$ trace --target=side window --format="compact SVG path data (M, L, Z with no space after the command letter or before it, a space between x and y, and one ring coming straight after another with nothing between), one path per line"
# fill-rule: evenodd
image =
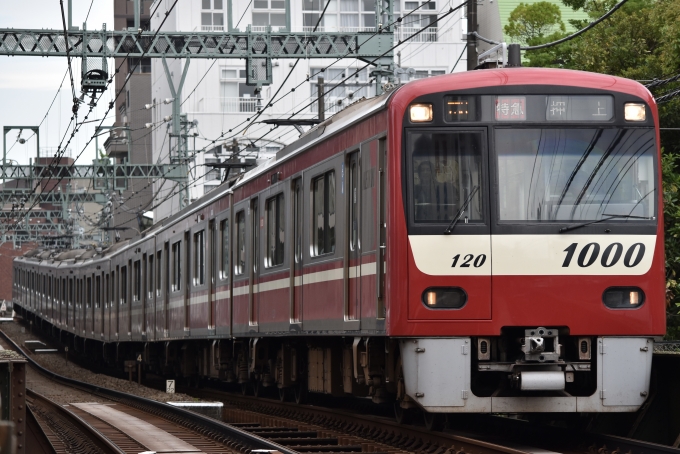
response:
M141 280L142 282L141 270L142 272L141 265L141 260L138 260L133 263L133 301L140 301L141 299L142 285Z
M127 266L123 266L120 270L120 305L123 305L127 303L127 285L128 281L127 280L128 276L127 271L128 271Z
M156 296L160 296L162 292L162 251L158 251L156 255Z
M95 278L95 308L100 308L101 306L101 276L97 275Z
M220 263L220 275L221 279L227 279L229 274L229 225L228 218L220 222L220 234L221 238L220 247L221 258Z
M335 252L335 176L333 171L330 171L312 181L312 204L313 208L312 219L312 255L316 256Z
M151 252L148 257L147 274L147 293L149 298L153 298L153 293L155 288L154 283L154 254L155 253Z
M172 268L171 272L172 278L172 290L177 291L181 290L181 240L172 244Z
M281 193L274 197L267 200L266 205L266 220L267 224L266 241L266 249L265 266L270 267L282 264L284 260L285 221L284 216L284 195Z
M194 272L193 279L194 286L199 286L205 284L205 230L200 231L195 233L193 237L194 259L193 268Z
M246 246L245 235L246 231L245 226L245 211L241 211L236 214L236 262L234 268L234 274L239 275L243 275L245 268Z
M87 309L92 307L92 279L91 277L87 277L86 282L86 288L85 301Z

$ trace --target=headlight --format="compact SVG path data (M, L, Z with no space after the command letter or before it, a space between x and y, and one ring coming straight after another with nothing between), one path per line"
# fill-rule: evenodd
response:
M644 104L638 103L626 103L624 107L624 115L626 121L646 121L646 109Z
M432 104L412 104L409 109L411 122L428 122L432 121L433 117L433 113Z
M603 295L603 301L606 306L613 309L618 309L635 308L639 307L644 303L645 297L644 293L640 288L634 287L613 287L606 290Z
M423 304L429 308L436 309L460 309L467 303L467 295L463 289L454 287L452 288L429 288L424 291L422 295Z

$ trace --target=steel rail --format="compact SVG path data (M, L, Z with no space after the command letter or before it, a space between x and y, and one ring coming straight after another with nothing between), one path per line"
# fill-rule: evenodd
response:
M211 432L217 433L228 439L237 441L254 449L261 449L279 452L283 454L297 454L297 452L258 436L208 417L160 402L94 385L59 375L43 367L32 358L14 341L4 331L0 330L0 336L25 356L28 362L42 374L54 380L81 390L97 394L139 409L154 413L160 412L171 415L182 421L192 423Z
M537 425L523 421L488 415L476 415L485 418L476 425L487 427L485 433L492 433L503 437L508 436L510 445L522 440L533 440L533 445L573 444L577 442L595 448L593 452L612 452L616 450L621 453L632 454L680 454L680 449L669 446L611 435L600 434L550 426ZM258 397L246 396L213 389L189 390L184 388L182 392L198 397L243 403L248 403L248 407L254 407L252 412L258 412L257 405L273 408L272 416L286 418L285 412L295 410L315 415L311 420L329 418L340 421L351 421L356 423L379 424L385 426L385 432L399 431L404 434L410 431L418 432L419 436L437 440L441 445L445 444L445 440L464 446L467 453L469 449L482 449L508 453L521 453L527 451L500 445L498 441L491 443L472 438L450 433L427 432L418 427L401 424L368 414L359 415L355 413L331 408L295 404L290 402L283 403L275 400ZM549 445L541 447L547 449Z
M97 447L102 453L109 454L127 454L95 428L78 416L69 411L64 407L54 402L48 398L34 391L27 389L26 392L27 396L38 402L38 405L44 407L57 414L78 428L83 429L90 440L95 443Z

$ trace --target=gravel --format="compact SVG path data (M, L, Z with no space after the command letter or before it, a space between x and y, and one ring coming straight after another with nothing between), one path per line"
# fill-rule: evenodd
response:
M30 354L31 358L45 368L57 374L70 378L82 381L98 386L142 397L161 402L175 401L184 402L196 402L200 400L182 393L170 394L129 381L93 372L77 365L70 361L66 362L63 352L58 353L40 354ZM0 329L23 348L25 340L40 340L47 345L47 348L55 348L48 339L29 333L28 329L17 323L0 323ZM29 368L27 382L29 389L32 381L38 384L38 379L33 377L37 374ZM4 348L9 348L4 342L0 342Z

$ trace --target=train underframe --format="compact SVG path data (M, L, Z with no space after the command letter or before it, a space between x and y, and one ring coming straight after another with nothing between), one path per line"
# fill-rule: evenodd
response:
M303 401L308 392L340 396L368 397L375 403L395 403L398 419L418 407L428 413L615 412L635 412L644 402L649 392L653 343L652 337L633 337L571 336L565 327L516 327L504 329L500 336L431 338L393 338L382 336L291 336L226 339L204 339L145 342L103 342L83 338L43 321L36 315L16 307L22 315L94 364L102 363L122 371L126 364L141 358L143 372L191 381L210 380L241 385L244 392L262 393L269 389L278 391L280 397Z

